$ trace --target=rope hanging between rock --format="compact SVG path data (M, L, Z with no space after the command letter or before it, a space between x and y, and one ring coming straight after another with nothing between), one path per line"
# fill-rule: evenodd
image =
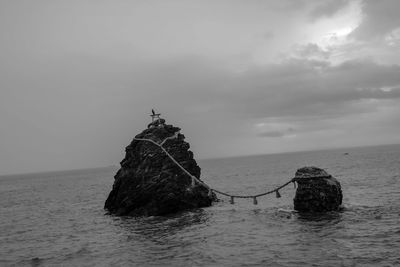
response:
M208 192L208 197L212 197L212 194L213 192L210 188Z
M191 178L191 187L193 188L196 182L202 185L209 190L207 195L211 196L213 192L218 193L225 196L230 197L230 203L234 205L234 198L253 198L253 204L256 205L258 204L257 197L259 197L270 194L275 192L277 198L281 198L281 193L280 195L279 190L293 182L294 186L296 187L294 178L284 184L273 190L268 191L257 195L233 195L211 188L206 184L193 175L177 162L167 150L162 146L165 142L165 141L170 139L177 138L178 134L174 134L176 135L166 138L162 142L158 143L150 139L140 138L134 138L134 140L150 142L159 147L179 168Z

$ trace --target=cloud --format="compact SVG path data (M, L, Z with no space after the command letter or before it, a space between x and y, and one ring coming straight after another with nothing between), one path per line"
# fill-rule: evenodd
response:
M158 109L169 123L179 125L193 142L194 150L209 156L260 153L264 151L257 136L264 136L263 142L269 151L289 151L300 148L308 149L319 137L319 144L326 144L326 139L346 140L351 144L356 139L338 134L347 130L358 131L365 137L363 142L374 141L377 132L373 126L388 129L387 141L398 135L398 109L400 96L399 37L398 1L363 1L363 18L360 25L358 1L283 0L279 1L215 1L207 0L194 3L178 1L166 3L156 2L124 1L93 3L89 1L48 2L40 1L26 3L18 1L0 2L0 31L4 33L0 39L0 118L3 123L0 160L2 170L45 169L52 165L54 169L102 165L118 161L126 141L148 124L148 113L152 107ZM375 37L384 38L386 42L371 42ZM351 37L347 34L359 25ZM259 123L264 123L263 128L254 127ZM367 125L362 129L356 123Z
M337 66L331 66L325 62L304 60L291 60L280 64L272 65L251 69L237 77L232 77L231 92L227 92L227 102L223 100L225 108L230 108L232 112L240 112L253 118L295 116L342 116L347 113L364 112L372 107L357 105L363 99L387 99L398 98L400 91L395 89L389 92L381 89L385 87L397 87L400 83L400 66L389 66L381 65L368 61L349 61Z
M136 77L132 77L132 82L143 90L149 92L155 92L159 99L171 99L171 103L176 102L185 110L196 113L209 112L216 114L231 114L237 118L250 119L277 117L339 117L348 114L370 112L374 110L375 105L365 104L365 100L400 99L400 65L382 65L369 60L357 60L347 61L339 65L332 65L328 62L324 61L301 59L290 59L277 64L270 64L263 66L254 66L244 71L234 72L217 66L212 62L192 59L190 60L172 61L159 68L146 68Z
M361 40L371 40L377 38L381 38L392 31L400 26L400 18L399 14L400 6L400 1L396 0L374 1L376 0L363 0L362 5L363 19L361 23L353 32L351 36Z
M331 55L331 53L329 50L325 50L321 48L321 47L314 43L307 43L309 44L302 45L298 45L294 47L294 56L298 58L307 59L311 59L319 61L325 64L326 63L322 61L328 60Z
M274 131L271 131L267 132L263 132L257 135L261 137L265 137L274 138L281 137L285 136L285 133L284 132Z
M342 9L349 4L350 0L328 0L324 1L317 1L316 5L312 9L309 15L312 20L314 20L318 19L322 17L330 17L334 15Z
M395 111L400 102L400 66L379 64L370 60L350 60L338 65L333 65L326 61L308 60L304 58L288 59L276 64L257 65L238 71L227 68L217 62L195 57L152 64L144 64L125 80L125 88L132 88L124 93L125 102L119 107L114 107L117 111L131 102L136 111L140 108L146 112L146 107L155 107L165 116L168 122L181 126L187 136L192 140L197 140L193 148L204 155L210 155L211 151L216 155L234 155L232 143L237 144L239 139L245 144L256 137L260 138L264 137L265 142L279 142L285 137L285 149L290 150L290 145L304 149L318 137L319 144L326 144L326 138L343 138L344 132L356 130L350 127L365 128L372 133L372 129L382 118L378 115L386 111L388 124L393 120ZM261 153L262 147L242 146L239 151L251 154L253 150ZM278 152L282 144L275 143L268 148ZM129 121L129 112L123 119ZM304 138L304 144L297 143ZM342 142L352 138L347 136Z

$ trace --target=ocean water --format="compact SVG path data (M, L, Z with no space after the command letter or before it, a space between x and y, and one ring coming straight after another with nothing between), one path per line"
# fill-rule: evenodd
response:
M278 199L271 195L260 198L257 206L250 200L239 198L233 206L226 197L212 207L184 212L165 217L135 218L106 215L103 206L112 185L116 168L108 168L8 176L0 177L0 266L7 266L400 266L400 145L384 146L282 154L198 161L202 171L202 179L214 188L233 193L247 194L260 193L288 181L301 166L315 166L324 168L342 183L345 211L314 215L303 215L291 212L295 190L291 185L281 190L282 198Z

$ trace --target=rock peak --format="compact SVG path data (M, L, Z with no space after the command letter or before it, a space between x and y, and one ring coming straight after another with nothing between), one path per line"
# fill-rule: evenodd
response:
M315 178L326 178L331 176L324 170L320 168L312 166L305 166L307 167L303 167L297 170L295 174L295 178L296 180L300 179Z
M193 187L191 178L186 174L164 153L160 147L150 142L136 139L149 139L159 144L183 167L192 175L200 180L200 168L193 157L193 153L189 150L190 144L184 141L185 137L180 131L181 129L172 125L165 124L165 120L160 118L147 125L149 127L134 137L134 139L126 148L126 153L125 157L121 162L121 167L116 174L113 188L108 197L105 204L105 208L111 213L118 215L133 215L137 216L148 215L163 215L188 209L210 206L213 200L216 200L215 194L209 194L209 190L202 185L197 183Z
M165 125L165 119L160 118L158 119L157 119L151 122L148 126L148 128L159 127L164 127Z

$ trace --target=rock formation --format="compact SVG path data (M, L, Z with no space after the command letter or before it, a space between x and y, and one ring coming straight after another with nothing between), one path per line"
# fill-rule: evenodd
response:
M298 183L298 186L294 200L294 209L301 212L318 212L339 210L342 203L342 195L341 186L337 179L328 174L325 170L314 167L304 167L297 170L295 176L294 181Z
M215 193L210 193L208 189L202 185L198 183L193 184L191 178L186 174L156 145L150 142L137 140L134 139L126 149L126 155L121 163L121 167L114 177L115 179L112 190L106 200L105 207L110 213L117 215L150 216L157 215L165 215L183 210L210 206L216 198ZM134 138L141 138L150 139L159 144L166 140L162 145L172 156L177 161L191 174L200 179L200 169L193 157L193 153L189 149L189 144L184 141L184 136L180 132L180 128L170 125L166 125L164 119L157 119L147 126L149 127Z

